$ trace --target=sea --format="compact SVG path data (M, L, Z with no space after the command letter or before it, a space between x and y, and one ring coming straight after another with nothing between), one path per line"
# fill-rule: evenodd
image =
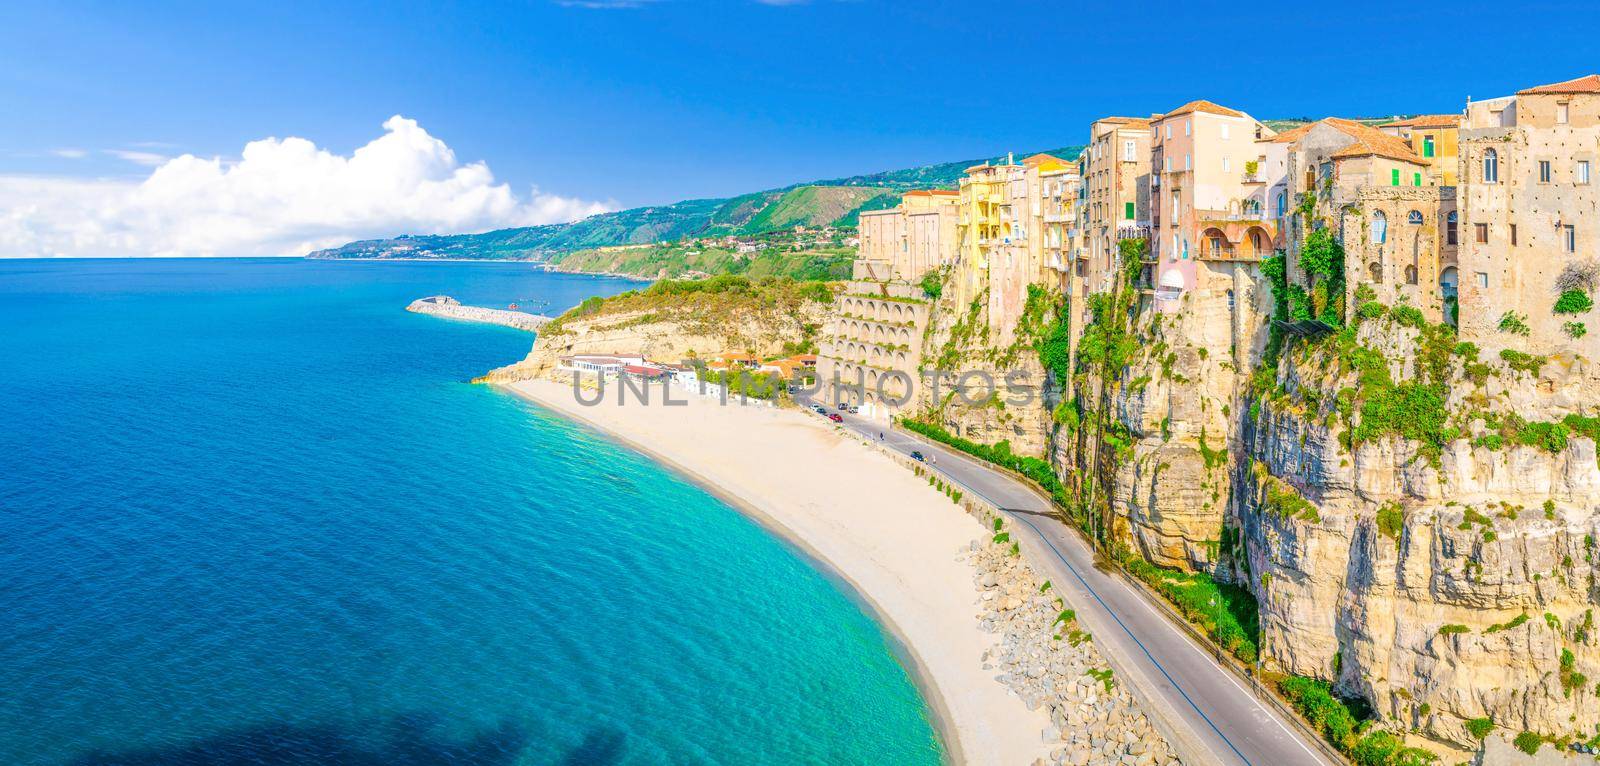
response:
M679 475L587 428L470 379L527 354L532 335L404 312L415 298L446 293L466 303L556 313L590 297L640 288L626 279L547 273L524 263L318 261L289 259L0 260L0 765L119 765L936 764L945 758L927 707L890 638L846 588L785 542Z

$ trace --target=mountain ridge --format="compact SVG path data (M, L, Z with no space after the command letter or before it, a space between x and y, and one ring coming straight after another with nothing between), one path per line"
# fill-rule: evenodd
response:
M968 166L1002 160L1004 156L956 161L795 184L724 198L687 199L665 205L645 206L598 214L573 222L509 228L469 234L404 234L388 238L360 240L309 254L308 259L448 259L549 261L552 256L581 250L615 246L653 244L698 236L753 235L795 226L853 226L862 211L892 207L901 192L918 188L953 188ZM1069 160L1076 158L1083 147L1071 146L1048 151Z

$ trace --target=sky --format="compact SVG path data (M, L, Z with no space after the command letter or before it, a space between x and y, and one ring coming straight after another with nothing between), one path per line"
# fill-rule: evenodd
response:
M1106 114L1147 115L1202 97L1267 118L1456 112L1468 97L1487 98L1600 70L1592 8L1580 2L1516 7L1501 3L1187 4L826 0L538 0L496 3L323 2L0 3L0 255L247 254L302 251L358 237L476 230L570 219L600 210L736 194L808 180L1084 143L1089 121Z

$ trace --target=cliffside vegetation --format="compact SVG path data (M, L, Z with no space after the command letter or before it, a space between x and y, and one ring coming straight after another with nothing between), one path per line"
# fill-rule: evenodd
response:
M641 324L675 321L689 330L713 335L730 324L750 319L756 314L771 314L793 317L802 317L808 304L826 306L833 301L833 290L827 283L780 278L753 279L737 275L724 275L702 280L662 280L642 289L625 292L606 298L592 297L559 316L544 328L542 336L555 337L566 333L575 322L584 321L591 329L616 329L618 325L606 324L605 319L615 316L619 322ZM805 338L793 353L814 352L814 336L820 326L810 323L804 325Z

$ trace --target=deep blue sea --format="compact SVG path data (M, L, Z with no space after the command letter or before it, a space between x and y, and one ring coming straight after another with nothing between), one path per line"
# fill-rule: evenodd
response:
M587 430L468 379L527 354L529 334L404 313L409 300L438 292L483 305L547 300L552 311L635 286L620 280L542 273L520 264L216 260L0 261L0 764L341 764L641 764L936 763L942 758L923 703L883 632L850 597L791 548L692 484Z

